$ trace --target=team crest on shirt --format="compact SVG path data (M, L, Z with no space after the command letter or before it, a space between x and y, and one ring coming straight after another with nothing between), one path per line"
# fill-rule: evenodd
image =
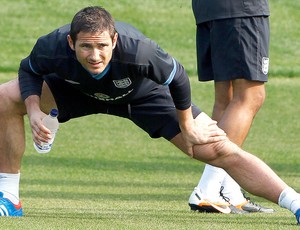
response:
M113 80L114 85L118 88L126 88L132 84L131 80L129 79L131 78L126 77L128 78L124 78L119 80Z
M263 57L262 60L262 70L263 74L266 74L264 75L268 74L269 64L269 58L267 57Z

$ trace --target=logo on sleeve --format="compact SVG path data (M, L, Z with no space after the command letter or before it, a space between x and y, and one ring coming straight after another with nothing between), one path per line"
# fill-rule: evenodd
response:
M128 77L123 79L117 80L113 80L113 82L115 86L115 87L120 88L125 88L129 87L132 83L130 79L130 77L129 79Z

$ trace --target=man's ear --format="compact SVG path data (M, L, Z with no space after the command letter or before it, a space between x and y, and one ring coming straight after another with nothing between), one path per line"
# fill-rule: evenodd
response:
M118 37L118 33L115 33L115 34L112 41L112 48L114 49L116 46Z
M67 35L67 39L70 47L72 50L76 50L75 49L74 43L70 35Z

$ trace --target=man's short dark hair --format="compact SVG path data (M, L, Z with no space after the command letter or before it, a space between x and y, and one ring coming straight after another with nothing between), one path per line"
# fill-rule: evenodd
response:
M77 34L81 32L90 33L97 33L101 32L108 31L112 39L114 37L115 33L115 23L113 18L110 13L103 8L99 6L90 6L85 8L84 8L77 13L75 15L71 23L70 36L75 44L77 38Z

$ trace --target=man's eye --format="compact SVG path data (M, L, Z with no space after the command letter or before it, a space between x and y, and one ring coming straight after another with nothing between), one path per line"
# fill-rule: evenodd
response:
M92 47L88 44L82 44L79 46L86 49Z
M101 48L102 49L108 46L107 44L98 44L98 48Z

